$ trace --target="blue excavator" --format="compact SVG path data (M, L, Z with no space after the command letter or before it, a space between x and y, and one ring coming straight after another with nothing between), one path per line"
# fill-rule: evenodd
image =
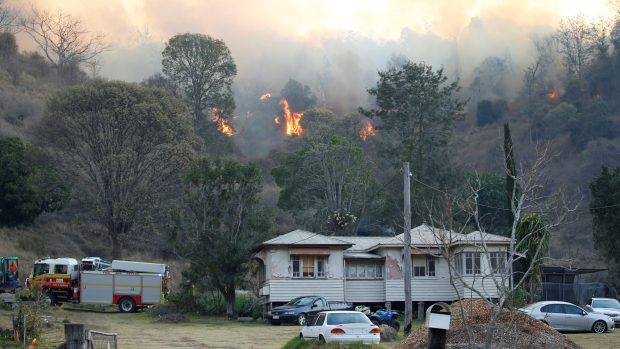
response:
M0 257L0 293L5 292L14 292L16 288L20 287L19 278L19 274L18 267L19 261L18 257Z

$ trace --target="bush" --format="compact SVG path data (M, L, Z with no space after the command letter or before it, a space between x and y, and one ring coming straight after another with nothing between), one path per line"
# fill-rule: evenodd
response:
M512 291L508 296L508 298L507 305L513 308L521 308L528 304L529 294L524 288L517 288Z
M254 297L250 295L237 295L235 301L234 311L238 316L247 317L251 317L255 319L262 317L262 307L258 298Z
M13 329L18 330L21 336L24 332L24 317L25 319L26 331L28 338L38 338L41 334L45 323L43 317L43 313L48 307L45 293L39 289L35 288L31 290L20 290L16 295L17 305L14 309L13 314ZM23 299L29 299L28 301L24 301ZM23 340L22 336L19 340Z

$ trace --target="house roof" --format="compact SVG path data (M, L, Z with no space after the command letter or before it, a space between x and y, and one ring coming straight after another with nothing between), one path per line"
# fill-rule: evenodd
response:
M449 244L452 242L459 240L459 241L463 238L463 234L438 228L427 226L429 225L420 225L410 230L411 242L412 245L429 246L433 246L444 243ZM395 245L402 246L405 239L404 233L391 238L382 245L392 246Z
M376 248L391 237L379 236L366 237L354 236L339 236L338 239L349 242L353 245L345 251L348 252L367 252L372 250Z
M262 243L263 246L283 245L290 246L300 245L319 246L344 246L348 247L352 245L352 243L342 240L339 238L331 237L298 229L271 239Z
M385 257L380 255L372 254L374 253L358 252L351 252L345 251L344 254L344 258L347 259L384 259Z
M489 233L483 233L479 231L475 231L468 234L458 234L462 236L459 241L470 243L478 241L483 241L483 240L487 243L510 243L511 238L506 237L493 234Z

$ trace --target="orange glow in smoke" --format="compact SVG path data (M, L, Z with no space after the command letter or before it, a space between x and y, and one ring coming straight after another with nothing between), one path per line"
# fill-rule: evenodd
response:
M269 93L265 93L259 97L259 100L266 100L272 97L272 94L268 92Z
M555 91L552 91L547 94L547 98L550 100L554 100L558 98L559 96L558 92L554 90Z

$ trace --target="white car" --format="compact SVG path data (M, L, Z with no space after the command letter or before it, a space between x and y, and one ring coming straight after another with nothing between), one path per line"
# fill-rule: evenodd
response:
M586 311L591 311L609 316L614 321L616 325L620 325L620 303L617 299L611 298L593 298L588 301L585 307Z
M603 333L607 331L613 331L615 327L614 321L609 317L603 314L593 313L589 313L582 309L570 303L558 301L545 301L535 303L519 309L521 311L559 331L590 331L598 333Z
M303 327L300 333L300 338L307 340L317 340L323 343L339 342L348 343L362 343L366 344L379 343L381 330L369 320L365 314L357 311L326 311L319 313L314 321L310 321L310 324Z

